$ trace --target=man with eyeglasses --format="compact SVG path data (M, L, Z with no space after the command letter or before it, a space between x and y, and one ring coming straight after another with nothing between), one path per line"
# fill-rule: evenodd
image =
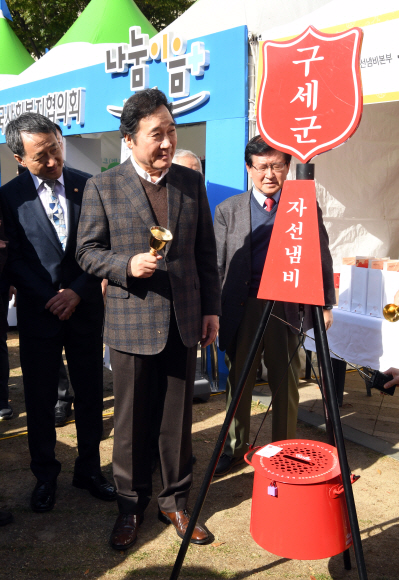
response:
M229 369L226 391L226 411L231 402L264 307L264 300L256 299L280 198L281 190L289 171L291 156L271 148L257 135L246 145L245 156L246 168L253 182L253 189L227 199L216 207L214 224L217 246L219 272L222 288L222 315L220 319L219 348L226 351L226 363ZM229 431L223 452L216 467L215 476L225 475L235 466L243 462L243 457L248 449L252 392L262 354L268 371L268 380L273 396L272 431L272 441L276 441L295 438L299 397L298 388L300 367L299 352L295 350L298 344L297 331L280 321L276 317L288 322L297 328L299 324L298 305L276 302L268 324L250 372L238 407ZM335 302L332 261L328 246L328 236L322 220L322 213L318 206L318 215L325 303L323 313L327 330L332 324L332 306Z

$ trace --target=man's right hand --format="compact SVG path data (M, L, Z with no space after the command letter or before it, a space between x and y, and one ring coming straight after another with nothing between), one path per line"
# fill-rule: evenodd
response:
M157 262L163 258L160 255L154 256L148 252L149 253L144 253L135 255L131 261L131 276L139 278L147 278L153 275L156 269Z
M394 378L386 383L385 383L384 387L385 389L389 389L390 387L397 386L399 385L399 369L391 367L387 370L382 372L385 374L394 376L392 377Z

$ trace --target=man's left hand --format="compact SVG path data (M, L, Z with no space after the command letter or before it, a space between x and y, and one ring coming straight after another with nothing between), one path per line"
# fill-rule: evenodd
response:
M67 288L69 289L62 289L58 291L57 295L50 299L44 308L48 309L61 320L68 320L71 316L75 310L77 306L81 300L80 296L73 291L74 290Z
M332 326L333 320L333 314L331 309L325 310L327 309L323 309L323 315L325 326L326 332Z
M217 315L206 315L202 317L202 337L200 341L201 347L204 348L215 341L219 327L219 319Z

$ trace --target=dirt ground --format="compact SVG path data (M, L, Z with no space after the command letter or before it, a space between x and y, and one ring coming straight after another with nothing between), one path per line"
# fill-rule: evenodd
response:
M57 502L53 511L42 514L33 513L29 507L29 498L35 482L29 468L29 455L25 431L26 422L18 355L18 334L9 333L11 364L10 397L15 419L0 423L1 468L0 477L0 509L9 509L14 513L15 522L0 529L0 578L15 580L34 578L45 580L61 579L168 580L181 542L174 531L157 520L156 496L160 489L159 470L153 475L154 497L147 510L137 543L131 550L119 554L108 546L108 539L117 514L116 504L102 502L71 486L74 459L76 455L76 433L73 421L57 431L57 456L63 464L58 481ZM325 560L309 561L291 560L268 553L254 542L249 532L253 475L253 469L245 464L223 478L215 479L211 486L200 519L216 537L212 545L204 546L190 546L179 579L252 579L350 580L358 578L353 550L351 550L352 571L345 571L341 554ZM369 580L393 580L399 578L399 510L397 496L399 477L399 462L348 442L347 449L349 463L353 472L362 478L353 486ZM194 404L193 444L197 462L194 468L194 485L189 502L193 505L224 418L224 395L215 395L208 403ZM102 468L106 476L112 479L113 413L112 373L104 369L104 439L101 445ZM297 437L325 441L325 433L300 422ZM253 404L252 432L253 436L265 412L264 406ZM259 441L262 445L270 442L270 418L266 419ZM270 534L277 533L270 525Z

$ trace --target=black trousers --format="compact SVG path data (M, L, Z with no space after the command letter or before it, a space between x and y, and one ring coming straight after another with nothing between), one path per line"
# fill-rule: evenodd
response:
M192 415L192 402L195 373L197 347L188 348L182 343L175 319L172 314L167 343L163 351L155 355L137 355L109 349L113 373L114 399L114 436L113 471L118 493L118 505L120 513L142 514L149 503L152 494L151 449L151 432L159 428L159 437L158 441L163 489L158 497L159 506L163 511L172 512L185 509L192 480L192 446L191 437ZM158 400L159 415L154 414L154 395ZM158 421L158 425L151 425L151 421Z
M66 408L72 404L74 400L74 395L70 394L69 387L69 383L65 365L62 359L61 362L59 372L58 395L57 407Z
M6 331L0 335L0 408L4 408L8 406L9 392L8 382L9 380L9 356L7 344L7 331ZM8 298L9 294L8 291L0 293L0 299L3 303L4 313L7 318L9 299Z
M75 393L75 417L78 445L78 456L75 462L75 474L84 476L100 473L100 463L99 446L102 434L103 382L102 353L102 339L99 329L90 333L80 334L73 330L67 320L57 335L50 338L31 337L20 331L20 355L26 403L29 448L31 456L31 470L39 481L53 481L58 475L62 466L55 458L56 435L54 409L57 402L59 375L63 347L64 347L72 386Z

